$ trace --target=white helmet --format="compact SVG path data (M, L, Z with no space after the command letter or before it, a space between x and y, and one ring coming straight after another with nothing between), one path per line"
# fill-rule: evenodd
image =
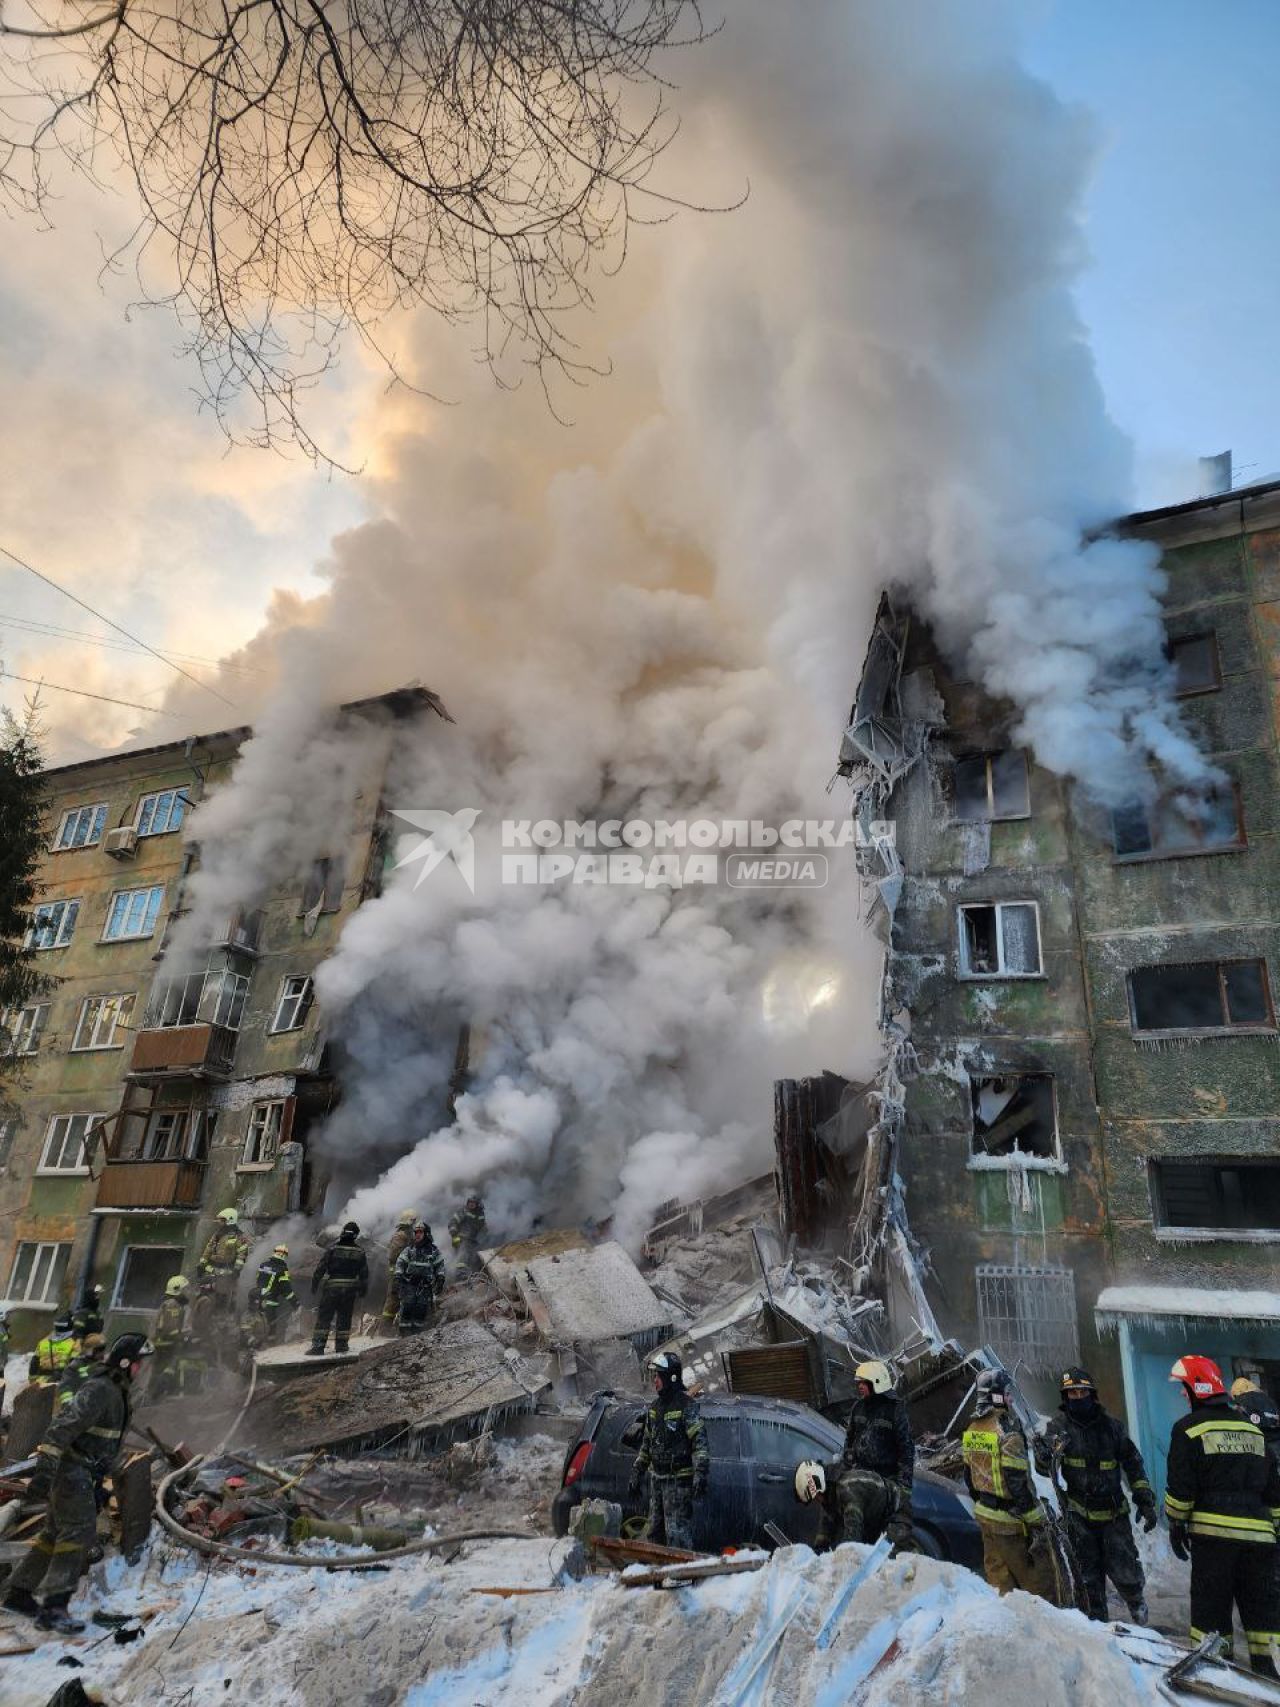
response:
M893 1376L888 1366L883 1361L873 1360L858 1364L855 1370L855 1380L869 1384L874 1394L884 1394L890 1392L893 1386Z
M826 1473L823 1464L815 1460L807 1460L800 1463L795 1474L795 1487L796 1497L803 1503L809 1503L823 1496L826 1490Z
M234 1207L227 1207L218 1212L217 1219L225 1224L229 1226L237 1225L239 1217L238 1212Z

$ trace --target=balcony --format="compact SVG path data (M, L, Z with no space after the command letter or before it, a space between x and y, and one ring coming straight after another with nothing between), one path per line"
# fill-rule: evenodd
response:
M129 1072L131 1077L227 1077L232 1070L237 1033L225 1027L207 1023L140 1030L136 1035Z
M199 1207L205 1170L205 1163L182 1160L109 1159L105 1161L98 1183L96 1206L99 1210L194 1210Z

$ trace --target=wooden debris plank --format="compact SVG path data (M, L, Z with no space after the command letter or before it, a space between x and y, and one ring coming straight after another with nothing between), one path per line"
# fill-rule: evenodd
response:
M760 1558L726 1560L714 1559L658 1567L640 1574L622 1577L623 1587L630 1588L671 1584L677 1585L694 1583L708 1578L754 1571L762 1568L769 1562L765 1556Z
M652 1564L665 1563L686 1563L710 1557L706 1554L671 1548L647 1541L596 1536L588 1538L588 1544L594 1550L604 1555L609 1562L621 1565L636 1563Z

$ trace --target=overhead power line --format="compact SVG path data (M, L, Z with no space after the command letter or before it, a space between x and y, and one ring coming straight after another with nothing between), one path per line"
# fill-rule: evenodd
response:
M77 642L136 655L139 649L135 644L111 639L39 620L0 613L0 628L10 628L60 641ZM222 660L170 650L160 654L167 659L175 658L207 665L236 674L265 674L262 670L246 665L234 665Z
M8 558L15 564L66 597L114 630L153 656L180 675L230 708L235 709L233 702L175 662L95 608L1 544L0 554Z
M0 679L6 679L43 689L71 694L140 711L159 716L172 717L177 714L161 709L98 694L75 688L68 687L35 678L30 678L0 669Z

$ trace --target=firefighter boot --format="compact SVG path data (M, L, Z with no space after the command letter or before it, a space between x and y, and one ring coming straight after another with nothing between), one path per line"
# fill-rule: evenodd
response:
M84 1623L73 1618L68 1611L70 1595L59 1595L47 1600L35 1618L35 1624L38 1629L51 1631L64 1635L77 1635L85 1629Z

